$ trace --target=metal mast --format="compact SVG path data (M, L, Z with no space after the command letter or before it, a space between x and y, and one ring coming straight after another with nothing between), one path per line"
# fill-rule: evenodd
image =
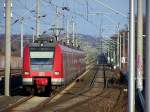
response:
M36 38L40 38L39 37L40 32L39 34L40 31L40 14L39 10L41 10L39 8L40 4L40 0L36 0Z
M150 1L148 0L146 0L146 6L147 4L146 9L146 16L147 20L146 18L147 22L146 20L147 25L147 29L146 27L147 30L146 33L147 36L146 37L146 97L145 95L146 101L146 112L150 112Z
M33 30L32 39L32 43L34 43L35 37L35 32Z
M67 45L69 45L69 20L67 18L67 29L66 27L67 31L66 29L67 36L66 37Z
M126 68L125 62L126 54L126 50L125 52L126 48L126 37L125 32L123 32L123 35L122 40L123 38L122 46L123 44L122 50L123 48L122 57L122 64L123 62L122 66L124 72Z
M119 57L120 61L119 59L120 71L122 68L122 35L120 33L119 38L119 51L120 49L119 53Z
M73 41L73 46L75 46L75 22L73 20L72 27L72 34L73 40L72 43Z
M56 30L55 34L56 34L58 40L59 32L59 16L58 7L56 7L56 21L55 26L56 24Z
M129 79L128 83L129 83L128 85L129 87L128 96L129 94L128 101L129 112L135 112L135 27L134 12L134 0L130 0L130 18L129 25L130 23L129 27L130 31L129 46Z
M5 25L6 23L5 27L6 25L5 30L5 37L6 35L5 40L5 96L9 96L9 87L10 83L9 85L10 75L10 66L11 52L11 0L5 0L6 8L6 13L5 11L6 16Z
M137 26L137 54L136 61L137 59L136 63L137 61L137 68L136 66L137 70L136 69L137 76L137 87L141 92L143 89L143 22L142 7L142 0L138 0L138 16L137 21L138 19Z
M88 5L89 7L88 2L88 0L86 2L86 9L87 13L86 11L87 15L87 19L88 21L88 16L89 10Z
M117 67L119 67L120 63L119 65L120 59L120 55L119 52L120 54L119 45L120 45L119 40L120 35L119 28L119 23L117 26L118 35L117 36Z
M22 17L20 24L21 22L21 60L23 57L23 19Z

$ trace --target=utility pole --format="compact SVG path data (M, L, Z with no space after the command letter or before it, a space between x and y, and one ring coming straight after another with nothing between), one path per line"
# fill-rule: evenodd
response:
M23 57L23 17L20 22L21 26L21 60Z
M66 39L67 43L68 46L69 44L69 20L67 18L67 29L66 27L67 31L66 33L67 33Z
M40 38L39 37L40 32L39 34L40 31L40 7L39 9L40 5L40 0L36 0L36 38Z
M119 55L120 52L119 47L120 43L119 42L120 34L119 27L119 23L117 26L118 35L117 36L117 66L121 65L119 64L120 60L120 53Z
M55 22L56 26L56 34L58 40L59 33L59 29L58 31L59 25L59 16L58 7L56 7L56 24Z
M116 53L115 44L113 49L114 50L113 55L114 62L113 60L114 66L116 66Z
M142 0L138 0L138 9L137 7L138 11L137 24L137 55L136 60L137 64L136 62L137 68L136 66L137 70L136 68L137 78L137 83L136 81L137 85L137 89L140 91L144 90L143 89L143 21L142 6Z
M123 45L122 43L123 47L122 50L123 48L123 52L122 55L123 53L122 57L123 69L124 72L125 70L125 65L126 67L125 63L126 53L126 36L124 31L123 34L123 38L122 36L123 42L122 41Z
M6 23L5 28L5 36L6 34L5 39L5 96L9 96L9 91L10 87L8 86L10 86L9 81L10 83L10 66L11 52L11 0L5 0L6 7L5 14L6 16L5 25Z
M129 46L129 75L128 88L129 86L128 95L129 95L128 100L128 107L129 107L128 111L131 112L135 112L135 22L134 17L135 17L134 13L135 15L134 8L134 0L130 0L130 18L129 25L130 23L129 27L130 31Z
M111 43L109 43L109 62L111 65L112 56L112 52L111 49L112 51L111 47Z
M75 46L78 47L78 40L76 32L75 35L76 35L75 38L76 36L75 41Z
M107 56L108 54L107 58L109 64L110 62L110 50L109 45L107 49Z
M75 22L73 20L72 23L73 21L72 26L72 34L73 40L72 43L73 41L73 46L75 46Z
M32 39L32 43L34 43L35 37L34 30L33 32Z
M146 112L150 112L150 1L148 0L146 0L146 21L147 19L146 24L147 22L146 31L146 36L147 34L146 39L146 62L145 60L146 64L146 72L145 70L146 77L145 82L146 80L146 87L145 91L146 89L146 94L145 99L146 97L145 101L146 99Z
M56 41L58 41L60 39L58 38L61 31L65 29L64 28L60 28L59 19L60 12L59 14L58 9L58 7L56 7L56 14L55 19L56 17L55 21L55 25L52 25L55 27L50 29L53 30L54 34L56 37Z
M62 27L66 28L64 27L66 23L65 22L65 15L63 14L62 26Z
M120 71L122 68L122 35L120 33L119 38L119 51L120 49L119 54L119 59L120 59L119 61L120 65L119 63L120 67Z
M111 42L111 53L112 57L111 61L113 66L115 65L115 56L114 58L115 51L115 47L113 39Z
M0 33L1 31L1 20L0 22Z
M88 0L86 2L86 8L87 16L87 20L88 20L89 8L88 9L89 4L88 6Z
M111 41L114 43L112 44L113 46L112 50L113 48L113 63L115 68L117 64L116 59L116 41L115 40Z
M75 25L75 46L78 47L79 47L79 38L77 28L77 22Z
M63 15L62 22L62 27L66 28L64 27L65 25L65 16L64 11L63 11ZM61 9L64 10L66 9L63 9L65 7L65 3L63 1L63 8Z
M76 26L76 22L75 24L75 28L74 33L75 37L74 42L75 47L77 47L77 33Z

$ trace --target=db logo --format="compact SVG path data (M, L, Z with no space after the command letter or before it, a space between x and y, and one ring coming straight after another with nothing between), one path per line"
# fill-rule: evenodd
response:
M43 72L39 72L39 76L45 76L45 73Z

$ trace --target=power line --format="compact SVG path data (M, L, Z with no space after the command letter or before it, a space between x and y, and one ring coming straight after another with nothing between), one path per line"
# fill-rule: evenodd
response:
M87 19L83 14L79 13L78 13L74 11L69 8L69 10L67 7L67 11L75 15L76 15L86 21L92 25L96 27L99 27L91 21L87 20ZM51 2L52 3L50 3L45 0L44 1L55 7L57 7L61 9L63 9L63 7L62 7Z
M32 15L31 17L35 19L32 19L32 21L36 19L35 18L33 14L36 13L35 12L35 10L32 10L28 8L19 0L20 4L23 6L25 10L29 11ZM46 25L50 25L50 23L46 22L42 20L41 19L42 24ZM48 15L44 14L43 16L39 16L42 17L46 17ZM20 20L18 19L13 22L16 23ZM30 16L29 19L31 20ZM20 15L20 17L21 17L21 16ZM34 12L34 13L33 13L33 12Z
M25 22L24 21L24 25L28 27L30 30L35 31L35 28ZM48 30L43 31L42 35L44 32L44 34L50 30L50 28L46 29ZM46 22L42 24L50 26L50 24ZM16 13L13 14L18 15ZM34 19L31 20L34 21L36 19L32 20ZM30 17L30 19L31 19L31 18ZM17 22L18 24L18 21ZM43 20L43 22L44 22L44 21Z
M128 17L128 16L121 12L115 9L114 9L108 5L105 4L99 0L94 0L104 7L110 10L116 14L118 14L126 18Z
M23 15L17 18L16 19L12 24L12 25L18 23L16 22L20 21L20 19L30 12L35 6L35 4L31 9L26 11Z

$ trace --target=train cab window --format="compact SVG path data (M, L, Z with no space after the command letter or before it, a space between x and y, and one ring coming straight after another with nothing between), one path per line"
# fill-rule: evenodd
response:
M53 58L31 58L31 65L52 65L53 63Z
M52 51L47 52L43 51L45 52L39 51L41 52L33 51L35 52L30 52L30 61L31 69L34 70L38 70L47 71L52 70L53 64L53 60L54 52Z

